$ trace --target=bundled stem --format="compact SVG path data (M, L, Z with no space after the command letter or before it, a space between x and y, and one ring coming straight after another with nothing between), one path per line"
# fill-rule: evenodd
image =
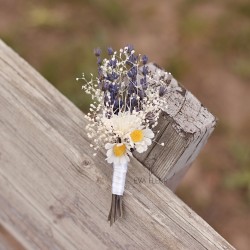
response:
M110 227L120 216L121 218L123 214L122 205L122 199L124 191L125 185L126 176L128 164L126 161L125 163L113 164L113 170L112 189L112 197L111 206L108 218L108 221L110 221Z
M112 198L110 212L109 211L108 221L110 221L110 226L112 226L112 225L118 218L123 216L122 201L122 195L120 195L112 194Z

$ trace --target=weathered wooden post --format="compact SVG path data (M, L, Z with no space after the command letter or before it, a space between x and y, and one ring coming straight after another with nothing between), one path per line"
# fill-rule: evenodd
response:
M167 107L161 114L160 120L156 130L162 131L155 139L160 143L164 142L165 146L163 147L158 144L153 144L149 150L143 154L136 154L136 158L172 190L176 188L181 179L188 169L206 142L213 130L216 122L215 118L191 93L178 83L176 79L170 78L166 75L164 70L160 69L157 65L151 63L148 66L153 75L155 71L161 72L154 75L160 75L165 81L167 86L171 85L174 91L164 93L164 98L166 99Z
M125 219L118 220L111 228L106 219L110 204L110 197L112 168L105 161L104 151L92 158L93 151L88 146L90 142L84 128L87 123L81 111L77 108L13 51L0 41L0 232L4 230L11 236L7 237L0 236L0 249L19 249L57 249L75 250L84 249L195 249L235 249L164 185L160 182L154 185L148 182L138 183L134 181L136 176L143 178L148 178L148 170L136 159L132 160L127 178L127 187L124 198L125 212ZM173 150L167 158L162 151L156 160L157 164L152 164L155 147L150 152L146 157L139 160L149 167L149 159L155 173L161 178L167 176L167 183L180 173L191 162L197 151L189 141L193 140L193 145L202 145L198 140L206 140L206 132L198 123L202 136L193 136L180 137L179 133L174 129L171 136L165 135L168 139L176 137L176 144L167 146L169 152L175 148L182 150L185 157L174 155ZM170 120L164 120L160 125L167 127L169 121L177 130L184 117L177 113L179 109L184 113L186 109L180 109L176 108L176 112ZM197 104L196 117L206 114L198 109L202 107ZM190 94L185 94L185 101L181 104L185 108L185 102L189 103ZM183 130L194 134L197 130L188 126L189 130ZM209 126L207 136L211 131L212 124L203 122ZM159 169L161 165L160 158L164 165L164 171ZM160 140L164 140L163 135L159 135ZM186 151L184 145L191 151ZM195 118L195 111L191 117ZM11 239L17 240L14 244Z

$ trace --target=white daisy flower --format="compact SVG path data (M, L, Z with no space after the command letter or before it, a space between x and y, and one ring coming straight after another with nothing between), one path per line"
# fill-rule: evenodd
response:
M107 150L106 156L107 154L107 158L106 159L108 163L120 164L124 164L130 161L129 155L130 156L132 156L131 151L130 153L129 146L125 143L108 143L105 145L105 149Z
M149 145L151 145L152 141L152 138L154 138L154 134L152 130L148 128L144 129L136 129L131 132L130 135L129 135L132 147L135 147L137 152L141 153L146 151Z

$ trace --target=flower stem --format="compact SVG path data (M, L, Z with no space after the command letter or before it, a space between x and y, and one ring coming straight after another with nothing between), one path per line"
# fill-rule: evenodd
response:
M112 225L118 218L123 216L122 201L122 195L120 195L112 194L112 199L111 206L108 218L108 221L110 221L110 226L112 226Z

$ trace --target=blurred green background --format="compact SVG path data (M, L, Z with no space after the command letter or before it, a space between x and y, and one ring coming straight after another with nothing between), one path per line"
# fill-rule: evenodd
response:
M93 55L93 49L98 46L104 49L109 46L117 49L129 43L134 45L137 52L148 55L151 61L156 62L170 72L206 106L214 114L219 118L218 125L214 133L186 176L177 191L179 196L230 242L239 249L249 249L250 243L250 88L250 0L171 0L139 1L123 0L70 0L39 1L33 0L0 0L0 37L32 65L57 88L81 109L86 112L89 100L81 90L81 85L75 81L76 77L80 76L82 72L91 72L96 73L96 59Z

